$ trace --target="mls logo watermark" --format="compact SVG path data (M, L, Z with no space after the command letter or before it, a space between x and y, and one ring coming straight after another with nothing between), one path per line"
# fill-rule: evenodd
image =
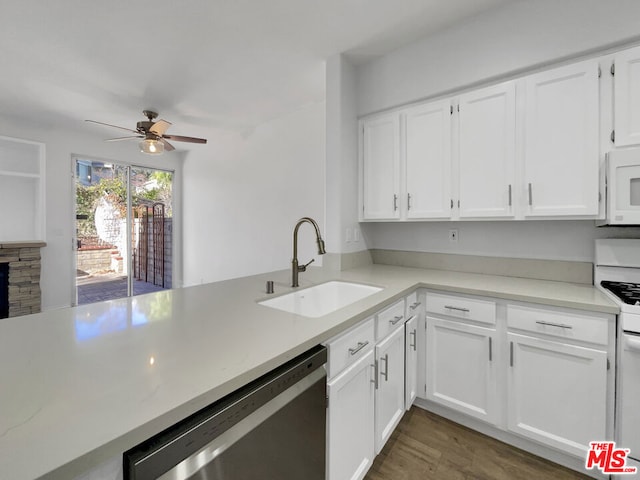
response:
M615 442L590 442L590 446L585 465L587 470L598 468L605 474L636 474L637 467L626 467L627 456L631 450L624 448L616 448Z

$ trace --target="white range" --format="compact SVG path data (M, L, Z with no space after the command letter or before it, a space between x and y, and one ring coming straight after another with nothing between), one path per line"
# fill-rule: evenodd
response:
M595 285L606 293L620 308L618 323L618 359L616 434L617 447L630 449L628 466L636 466L640 472L640 409L637 404L640 399L640 239L596 239L595 258Z

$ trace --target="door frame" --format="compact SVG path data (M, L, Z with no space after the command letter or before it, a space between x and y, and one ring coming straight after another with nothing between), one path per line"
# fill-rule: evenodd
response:
M77 253L76 210L76 183L77 179L76 170L76 161L83 160L99 162L123 166L129 168L140 168L168 172L172 173L172 213L172 273L171 282L172 288L182 288L182 172L182 163L184 159L180 157L177 161L161 162L166 165L158 165L153 162L159 163L156 156L149 161L143 161L113 160L97 156L72 153L70 158L71 182L71 202L70 215L72 223L72 247L70 302L71 306L78 306L76 278L77 264ZM131 255L127 255L128 271L128 291L131 292ZM131 213L131 196L127 185L127 208ZM127 240L129 246L131 242L131 231L127 228Z

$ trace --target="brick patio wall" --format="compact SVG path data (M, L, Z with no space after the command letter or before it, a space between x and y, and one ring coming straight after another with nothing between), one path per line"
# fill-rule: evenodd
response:
M112 247L83 247L77 250L77 268L85 272L90 273L106 272L112 269L112 253L115 249Z

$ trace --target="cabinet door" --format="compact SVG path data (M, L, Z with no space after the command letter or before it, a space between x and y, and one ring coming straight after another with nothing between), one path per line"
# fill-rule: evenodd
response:
M495 330L454 321L439 319L427 316L427 380L427 399L494 424L497 418L498 402L494 348L496 334Z
M405 406L406 410L410 409L417 396L417 385L418 353L417 349L418 335L418 316L413 316L405 323Z
M327 480L362 480L372 464L375 455L374 450L374 351L372 350L346 370L328 382L327 456Z
M405 344L404 325L400 325L397 329L376 346L377 380L375 395L375 436L376 454L380 452L405 412L405 387L404 383L405 373Z
M527 200L526 216L543 216L598 215L599 181L599 105L598 62L594 59L528 76L525 80L524 175L524 195Z
M640 46L617 53L614 59L615 66L614 85L614 113L615 145L619 146L640 144Z
M468 93L459 98L459 218L486 217L513 217L513 197L515 150L515 83L509 82Z
M577 456L585 458L590 441L606 439L606 412L607 352L510 333L508 337L509 342L508 409L508 429L514 432Z
M405 115L406 123L405 153L406 159L406 216L413 219L446 218L451 217L451 102L447 100L418 106L407 110Z
M363 219L394 219L399 218L400 167L399 140L400 129L399 114L393 113L380 116L363 121Z

